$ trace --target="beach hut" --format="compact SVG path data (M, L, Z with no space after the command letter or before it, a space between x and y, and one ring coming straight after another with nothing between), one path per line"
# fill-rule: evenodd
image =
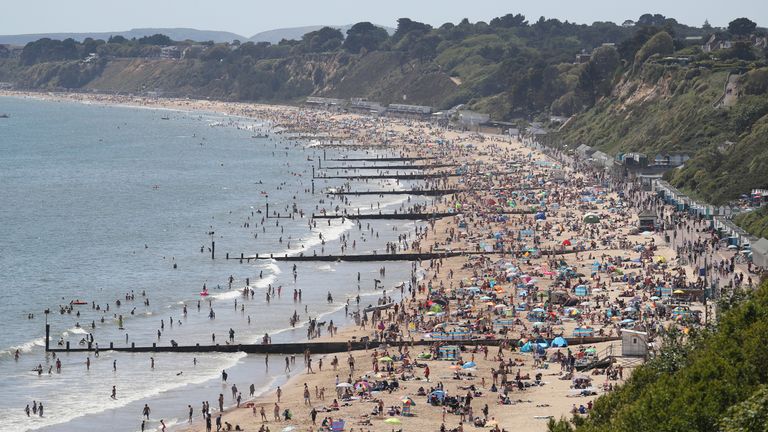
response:
M648 337L647 333L638 331L625 329L621 331L622 341L622 356L627 357L646 357L648 353Z

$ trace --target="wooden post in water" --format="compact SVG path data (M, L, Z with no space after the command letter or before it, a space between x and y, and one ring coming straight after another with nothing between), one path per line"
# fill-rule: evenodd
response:
M215 241L212 240L211 247L211 259L214 260L215 258Z
M49 351L50 331L50 324L46 323L45 328L45 351L47 352ZM46 314L46 318L47 320L47 316Z
M315 192L315 184L314 179L312 179L311 184L311 192L314 196Z

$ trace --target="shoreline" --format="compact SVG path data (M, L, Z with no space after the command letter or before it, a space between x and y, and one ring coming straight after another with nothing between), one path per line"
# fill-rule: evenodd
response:
M616 335L628 324L652 334L662 325L693 326L693 322L671 320L669 315L655 313L665 307L660 299L654 300L651 286L640 287L625 275L638 273L673 285L675 272L682 271L685 290L697 287L695 266L680 262L672 245L664 242L662 231L641 233L635 228L640 207L647 199L630 184L603 183L602 174L576 162L564 164L553 156L503 136L432 129L429 123L398 119L373 119L352 114L336 114L293 107L253 106L268 111L276 121L273 126L292 125L307 129L312 122L322 123L318 130L338 128L351 139L371 143L392 131L391 151L406 155L439 157L467 169L462 177L432 181L430 185L475 187L474 191L432 199L432 211L462 208L456 216L428 222L404 241L398 232L397 248L409 251L459 249L510 250L504 257L457 257L424 261L413 273L424 277L412 280L407 293L401 287L401 299L394 308L372 316L368 327L352 324L340 328L337 335L312 339L344 342L353 338L371 337L395 326L399 337L406 341L446 332L488 333L503 340L529 339L550 344L556 336L587 329L597 334ZM300 360L295 365L304 372L292 374L284 385L280 409L291 409L293 421L268 423L308 430L310 408L322 408L318 418L328 415L347 419L349 427L385 432L395 428L382 420L392 418L406 426L405 430L435 430L441 422L449 429L468 426L472 422L527 431L544 431L548 419L568 416L575 408L587 412L595 398L625 381L636 364L615 353L617 343L605 343L526 352L523 345L459 351L460 361L441 361L422 357L437 350L427 345L350 352L356 368L349 370L345 354L312 355L316 373L308 373ZM439 382L464 407L447 418L444 410L429 405L417 387L432 388ZM342 407L331 407L337 371L317 369L321 358L326 366L337 356L340 382L347 380L357 396L338 400ZM223 421L255 431L261 423L250 409L227 409ZM608 351L612 364L578 379L573 360L599 358ZM395 393L359 391L358 383L386 380L401 383ZM201 101L175 101L198 107L216 106L242 112L252 107L237 103ZM256 407L264 407L271 420L275 388L269 388L252 400ZM500 215L493 209L533 205L538 214ZM414 397L416 416L399 416L401 398ZM553 301L553 291L561 291L579 300L569 308ZM572 255L548 256L542 252L565 248L566 242L581 250ZM197 408L196 423L173 427L188 431L204 431ZM384 406L387 415L372 415L374 401ZM302 382L307 385L312 403L303 403ZM505 183L519 188L512 195L499 191ZM491 177L485 167L502 166L504 171ZM295 122L289 116L299 113L315 114ZM589 214L599 214L598 222L586 222ZM367 123L377 126L373 132L361 131ZM469 376L462 371L467 363L474 362ZM703 306L691 301L691 311L701 311ZM539 309L545 316L540 320L530 318ZM381 368L396 362L393 374ZM326 399L316 400L321 388L325 388ZM497 376L505 386L494 391ZM466 292L469 286L478 290L482 296ZM589 387L581 387L577 379L592 383ZM382 356L398 358L381 364ZM584 287L586 295L576 293L576 287ZM433 373L426 381L426 364ZM431 310L434 300L443 306Z

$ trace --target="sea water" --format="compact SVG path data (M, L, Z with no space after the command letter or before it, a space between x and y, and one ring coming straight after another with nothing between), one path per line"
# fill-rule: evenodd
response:
M241 263L223 257L267 253L340 253L339 237L349 238L349 253L384 253L385 243L413 230L416 224L384 221L357 222L319 219L311 230L306 215L340 206L351 211L394 211L415 203L401 197L351 196L348 206L322 195L319 189L336 185L333 180L316 181L317 194L311 194L311 168L323 151L277 136L254 138L254 131L269 129L268 122L209 113L121 107L0 97L0 111L11 116L0 121L0 277L3 296L0 315L0 430L97 431L108 425L114 430L139 430L144 403L152 409L148 430L158 427L160 418L170 425L184 423L190 403L199 422L201 402L207 400L215 406L218 394L224 392L227 406L234 405L229 388L234 382L246 396L249 384L264 392L286 380L282 359L243 354L103 353L97 358L90 354L91 370L86 370L86 354L61 354L62 372L56 371L54 358L44 353L44 324L50 322L52 347L66 341L76 348L89 333L101 347L138 345L200 344L225 343L232 328L236 343L258 343L267 332L275 343L306 340L306 319L313 316L340 326L353 322L344 313L344 303L351 299L350 311L358 309L354 296L361 295L361 307L374 302L381 292L373 287L383 263L297 263L295 282L292 263L263 260ZM383 286L399 300L392 287L411 278L409 263L387 263ZM305 213L305 218L263 220L267 203L285 217L295 205ZM43 402L46 415L27 417L22 409L33 401ZM410 187L406 184L376 184L351 181L352 189ZM282 296L266 301L268 286L282 286ZM256 295L251 299L240 294L247 277ZM62 314L60 309L79 299L89 303ZM327 150L328 158L365 154ZM295 311L302 319L295 329L289 326L289 318ZM293 301L293 291L302 289L302 302ZM228 385L221 384L221 370L229 372ZM211 295L199 296L204 283ZM110 398L112 386L117 386L117 399ZM123 329L118 328L118 315L123 317ZM211 258L212 241L215 245L215 259ZM42 365L42 375L32 370Z

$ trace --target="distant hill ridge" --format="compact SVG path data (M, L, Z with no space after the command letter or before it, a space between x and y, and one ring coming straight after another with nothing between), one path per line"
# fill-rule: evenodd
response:
M237 40L243 42L248 41L277 43L283 39L300 39L306 33L318 30L325 25L308 26L274 29L258 33L250 38L237 34L223 31L201 30L190 28L137 28L126 31L104 32L60 33L45 33L10 35L0 35L0 44L23 45L44 38L59 40L70 38L80 42L87 38L107 40L111 36L122 36L128 39L149 36L156 34L163 34L177 41L189 40L196 41L212 41L216 43L230 42ZM331 27L339 29L344 33L353 25L328 25ZM392 27L379 26L387 30L390 35L395 31Z
M258 33L250 38L249 40L253 42L269 42L275 44L284 39L291 40L299 40L304 34L315 31L327 26L338 29L344 34L352 27L352 23L347 25L318 25L288 28L274 29ZM392 35L396 29L375 24L377 26L383 28L391 35Z

